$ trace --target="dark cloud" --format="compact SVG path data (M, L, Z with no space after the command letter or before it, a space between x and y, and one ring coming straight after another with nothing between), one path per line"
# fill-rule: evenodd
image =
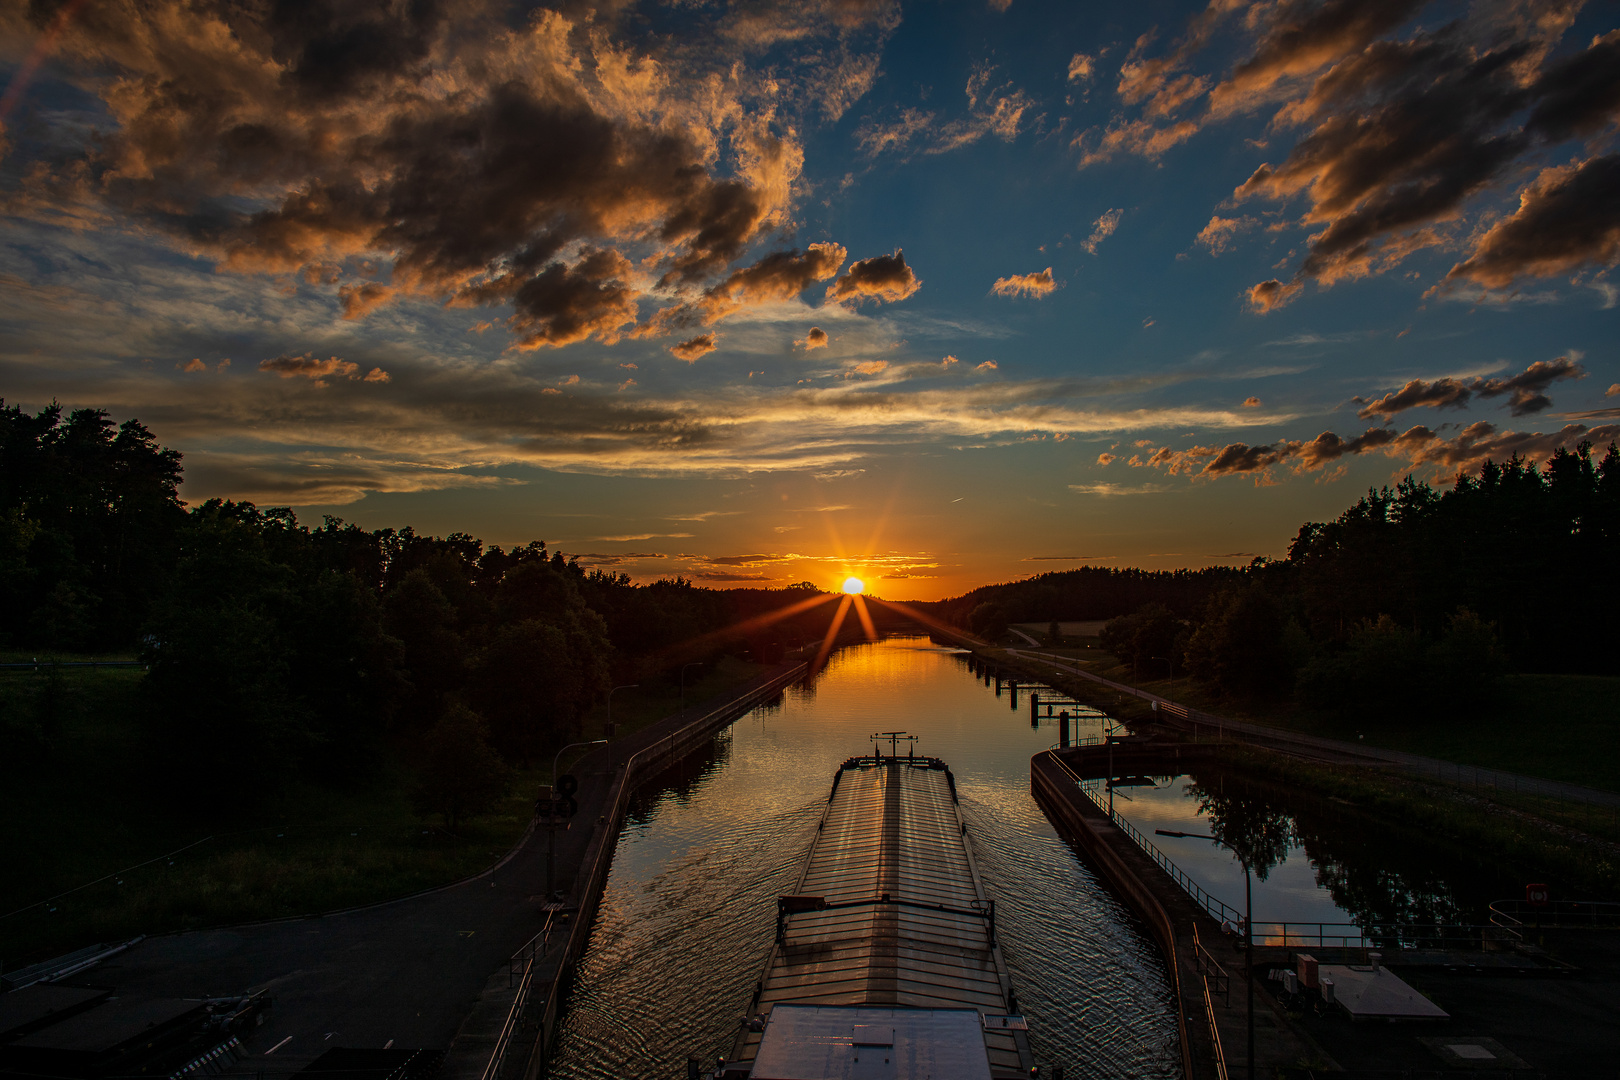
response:
M829 301L857 303L869 299L880 302L893 302L905 299L917 291L921 283L904 259L903 251L898 249L891 255L877 256L853 263L845 274L837 279L828 289L826 294Z
M1356 397L1355 402L1364 406L1357 415L1362 419L1389 418L1405 410L1418 407L1465 408L1474 395L1490 398L1508 395L1511 414L1516 417L1533 414L1552 405L1545 392L1553 383L1561 380L1585 378L1587 372L1578 362L1568 357L1558 357L1551 361L1536 361L1520 374L1503 378L1477 378L1467 381L1447 377L1432 381L1411 380L1400 389L1372 401Z
M1514 455L1533 460L1549 457L1559 446L1575 446L1582 438L1601 443L1620 437L1620 424L1589 428L1581 424L1569 424L1556 432L1499 432L1491 423L1477 422L1448 440L1422 424L1401 433L1385 428L1373 428L1348 440L1328 431L1307 442L1286 439L1272 445L1229 444L1223 447L1194 447L1178 451L1162 448L1140 464L1160 468L1173 475L1183 473L1193 477L1252 476L1257 484L1274 483L1270 471L1284 465L1299 473L1317 471L1344 457L1376 452L1407 462L1409 467L1439 466L1450 472L1475 469L1487 459L1502 461Z
M1574 273L1587 266L1611 266L1620 260L1620 200L1614 196L1620 189L1620 154L1585 161L1580 166L1547 168L1521 193L1519 210L1493 227L1482 237L1469 258L1450 269L1445 284L1469 281L1489 289L1505 289L1521 276L1556 276Z
M829 340L828 334L818 327L811 327L803 341L798 343L807 351L827 347Z
M1276 15L1250 56L1210 92L1211 107L1218 111L1229 111L1260 100L1281 81L1308 75L1331 65L1414 17L1424 5L1422 0L1329 0L1319 5L1281 3L1275 10Z
M1284 283L1276 278L1251 286L1246 295L1251 309L1263 314L1289 303L1299 293L1301 286L1296 282Z
M521 348L560 347L594 336L608 343L618 340L624 326L634 324L637 318L636 291L626 283L633 267L616 251L604 249L589 252L572 267L555 262L522 283L511 298L516 310L510 321Z
M1517 417L1539 412L1552 404L1544 392L1557 380L1584 378L1587 373L1581 365L1567 357L1559 357L1551 361L1536 361L1521 374L1504 379L1478 380L1475 387L1477 393L1486 398L1509 394L1510 414Z
M342 378L353 379L358 377L359 365L336 357L321 360L307 353L300 356L287 354L261 361L258 366L261 371L273 373L283 378L301 377L310 379L322 386L326 378Z
M325 284L338 283L360 259L382 259L398 292L476 304L516 303L513 327L524 345L559 345L593 336L608 338L636 319L636 295L622 271L628 246L670 289L696 286L726 270L780 215L803 154L743 111L712 104L653 99L654 90L615 76L610 65L582 65L574 49L586 47L566 17L541 9L517 32L481 3L457 8L455 21L441 0L280 0L273 4L164 0L134 5L88 0L58 40L58 57L102 95L113 123L73 156L18 164L29 180L7 198L12 212L77 216L111 213L169 236L180 246L235 272L306 272ZM387 299L386 285L347 282L341 294L346 317L358 317ZM722 136L732 154L718 163L712 145Z
M1551 143L1575 136L1588 137L1597 134L1620 114L1620 31L1613 31L1594 41L1587 50L1551 67L1536 83L1532 94L1539 100L1526 123L1526 128Z
M1249 307L1262 314L1295 298L1299 284L1311 279L1324 285L1383 272L1417 250L1455 243L1455 223L1533 154L1574 137L1592 140L1584 157L1612 131L1620 112L1620 31L1605 33L1574 54L1547 61L1582 5L1570 2L1481 7L1456 21L1391 38L1425 8L1424 0L1332 0L1253 6L1244 21L1259 30L1248 56L1208 92L1208 104L1196 118L1169 122L1201 98L1210 80L1179 73L1209 42L1216 25L1241 5L1213 0L1165 57L1142 59L1149 38L1139 40L1121 70L1119 97L1144 109L1141 119L1115 115L1101 144L1086 151L1081 164L1124 151L1155 157L1217 119L1274 105L1273 130L1303 129L1281 163L1264 163L1234 193L1234 199L1309 200L1301 222L1314 233L1291 281L1264 281L1248 292ZM1620 204L1603 194L1620 184L1612 159L1600 157L1546 170L1522 192L1519 212L1494 227L1448 278L1501 289L1520 276L1561 276L1620 261ZM1229 242L1224 231L1199 242Z
M758 574L746 574L730 572L721 572L701 571L692 575L698 579L716 581L739 581L764 582L777 580L769 576Z
M1355 402L1364 406L1357 414L1361 419L1388 418L1408 409L1417 407L1464 408L1471 399L1472 391L1468 383L1448 377L1429 382L1419 379L1410 380L1399 390L1372 401L1355 397Z
M713 333L706 333L671 346L669 351L678 358L691 363L713 351L717 348L717 335Z
M641 336L662 333L672 328L713 324L746 307L769 302L792 300L812 283L833 277L847 258L847 249L833 242L810 244L804 252L790 251L768 254L752 265L734 271L723 280L705 291L697 300L661 310L636 332Z

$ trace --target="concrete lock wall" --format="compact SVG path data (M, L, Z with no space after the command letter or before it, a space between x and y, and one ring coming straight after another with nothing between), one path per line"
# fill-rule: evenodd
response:
M1191 993L1192 987L1184 985L1176 935L1172 920L1150 886L1135 873L1105 839L1099 830L1116 828L1101 819L1094 807L1049 751L1036 755L1031 762L1032 794L1057 829L1080 844L1090 862L1147 927L1165 958L1167 975L1174 999L1184 1078L1191 1080L1211 1070L1195 1070L1195 1057L1209 1059L1214 1053L1194 1055L1195 1044L1205 1041L1200 1037L1210 1021L1201 994ZM1189 1026L1189 1017L1201 1021Z

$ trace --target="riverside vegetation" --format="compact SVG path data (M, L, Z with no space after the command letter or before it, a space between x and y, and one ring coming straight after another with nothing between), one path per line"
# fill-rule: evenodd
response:
M608 689L636 682L614 700L616 717L635 726L675 707L683 678L692 702L742 682L782 655L785 644L820 637L832 604L743 633L737 627L803 600L815 587L715 591L678 579L637 586L624 575L589 571L538 541L506 550L461 533L428 537L408 528L367 530L331 517L312 528L287 509L214 499L189 508L181 502L182 458L135 419L115 427L100 409L26 411L0 402L0 647L7 662L45 665L0 673L0 811L6 815L0 914L0 962L9 966L99 937L330 909L453 880L494 860L520 836L554 751L567 742L598 735ZM135 668L53 668L49 660L138 659ZM114 873L205 838L207 843L126 874ZM37 902L111 873L109 881L45 905Z

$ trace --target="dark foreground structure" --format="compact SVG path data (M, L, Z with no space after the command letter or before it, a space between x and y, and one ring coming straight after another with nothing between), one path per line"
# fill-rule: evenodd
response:
M930 757L880 756L850 758L837 773L795 895L779 897L776 941L724 1077L769 1080L856 1076L879 1078L947 1076L970 1080L1029 1077L1032 1064L1024 1024L997 944L994 902L985 897L957 801L954 779L942 761Z

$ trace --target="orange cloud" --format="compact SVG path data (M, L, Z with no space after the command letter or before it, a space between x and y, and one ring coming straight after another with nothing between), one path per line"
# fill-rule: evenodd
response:
M995 281L991 290L996 295L1011 297L1025 295L1037 298L1045 297L1055 290L1052 267L1040 271L1000 278Z
M717 348L717 335L713 333L705 333L670 347L669 351L678 358L691 363L713 351Z
M817 327L811 327L804 340L796 343L807 351L827 347L829 340L829 334Z
M852 263L848 271L828 288L826 295L829 301L837 303L859 303L868 299L878 302L894 302L905 299L916 292L921 283L911 268L906 264L902 250L897 249L892 255L877 256Z

